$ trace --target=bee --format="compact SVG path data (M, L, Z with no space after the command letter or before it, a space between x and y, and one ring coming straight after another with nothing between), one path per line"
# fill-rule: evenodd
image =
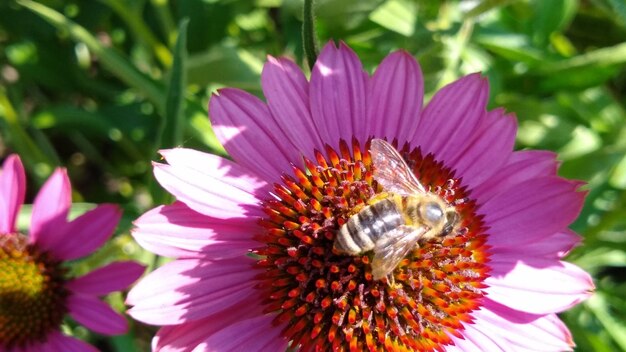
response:
M373 177L383 188L383 192L372 197L363 208L349 218L339 229L334 242L334 247L338 252L353 255L373 251L373 258L371 264L373 279L379 280L386 276L392 283L394 277L390 275L404 257L421 242L449 234L455 227L459 219L459 215L454 207L448 204L437 195L428 191L417 179L403 158L393 146L384 140L372 139L370 150L374 168Z

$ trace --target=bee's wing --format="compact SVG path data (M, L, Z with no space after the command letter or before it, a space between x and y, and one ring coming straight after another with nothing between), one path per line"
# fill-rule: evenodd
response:
M422 184L420 183L402 157L394 147L383 139L373 139L371 142L370 151L374 167L374 171L373 175L375 180L382 186L385 191L395 193L402 195L409 195L417 193L425 193L426 191Z
M399 263L415 246L417 242L423 235L427 231L427 227L414 227L403 225L383 234L376 242L374 250L374 255L371 267L374 280L379 280L391 273Z

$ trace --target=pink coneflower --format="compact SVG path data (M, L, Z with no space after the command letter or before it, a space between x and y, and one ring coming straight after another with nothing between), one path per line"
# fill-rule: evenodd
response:
M516 120L501 109L486 112L488 81L476 73L442 88L423 109L423 82L419 64L404 51L389 54L370 78L353 51L342 43L338 48L331 43L324 47L308 81L293 61L269 58L263 70L262 83L267 103L237 89L223 89L211 99L209 109L215 133L235 161L183 148L161 151L168 164L153 164L157 181L178 199L174 204L158 207L138 218L133 235L143 247L160 255L178 258L145 277L129 294L130 314L142 322L163 326L152 341L154 351L281 351L288 347L303 351L501 351L524 350L559 351L572 349L573 342L567 328L555 315L587 298L594 287L587 272L560 260L580 239L567 228L580 212L585 193L576 191L581 184L557 177L555 154L541 151L513 151ZM340 227L378 193L385 191L376 179L370 148L372 138L389 140L396 147L421 184L459 213L458 226L438 237L420 242L397 266L388 279L373 279L371 252L348 256L332 248Z
M0 179L0 351L98 351L94 347L82 341L61 333L60 328L66 313L79 323L98 333L112 335L124 333L127 329L127 321L97 297L124 289L143 273L144 267L134 262L114 262L75 279L68 278L64 262L86 256L98 249L110 236L117 225L121 214L117 207L110 205L102 205L68 222L67 218L71 203L71 187L65 169L57 169L44 185L34 202L30 227L28 236L19 232L16 227L16 218L25 196L25 174L20 158L14 154L5 160Z

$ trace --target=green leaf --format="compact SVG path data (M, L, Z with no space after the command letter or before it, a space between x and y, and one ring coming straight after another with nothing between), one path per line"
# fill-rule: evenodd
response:
M613 66L626 64L626 43L622 43L617 45L603 48L588 52L568 59L551 62L547 62L537 67L538 72L549 75L564 74L577 74L581 69L596 68L605 68Z
M160 134L157 148L168 148L180 146L183 136L183 128L185 120L184 111L185 93L187 82L187 73L186 69L187 55L186 42L187 28L189 20L185 19L179 24L178 38L175 45L173 63L169 75L170 75L166 94L165 113Z
M408 37L414 34L417 17L417 7L414 2L405 0L388 0L369 15L369 19L383 27Z
M28 0L18 0L17 2L40 16L58 29L66 31L74 41L85 43L94 54L99 57L103 65L122 81L133 87L143 94L156 106L158 110L163 111L164 107L164 96L160 88L150 79L145 76L134 67L131 63L115 50L111 48L103 46L100 41L93 36L88 30L72 21L58 12L41 4Z
M611 311L607 298L604 294L597 292L586 302L586 306L592 311L595 316L601 323L605 329L621 349L626 351L626 327L621 320L616 319Z
M577 0L539 0L534 2L535 11L536 15L532 24L533 41L537 47L543 47L548 43L552 33L560 31L570 23L576 13L578 2Z
M201 87L205 87L210 84L217 84L249 90L254 90L260 93L260 74L264 63L245 49L239 49L229 45L216 45L210 50L203 53L193 55L189 57L187 68L187 75L190 84L194 84Z

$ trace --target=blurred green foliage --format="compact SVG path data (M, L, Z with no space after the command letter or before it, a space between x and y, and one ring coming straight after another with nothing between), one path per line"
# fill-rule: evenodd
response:
M181 145L224 155L205 114L209 94L221 86L235 86L261 96L260 73L266 55L287 55L306 67L301 47L302 0L101 0L97 1L47 0L38 2L9 0L0 2L0 158L17 151L26 165L30 178L29 199L56 166L67 166L74 188L77 213L89 208L91 203L110 202L121 204L126 212L117 236L92 259L76 263L72 270L82 272L117 258L132 258L154 265L154 258L137 247L127 234L132 220L145 210L169 199L152 180L150 160L158 160L157 149ZM519 0L449 1L405 0L317 0L315 11L320 42L341 38L356 50L370 73L389 51L402 48L417 56L424 70L427 95L464 74L481 70L491 80L491 107L502 106L519 116L518 148L551 149L559 154L562 176L587 181L589 193L583 212L573 228L584 236L584 245L573 251L569 259L593 274L598 289L595 297L562 315L572 331L579 351L626 351L626 272L626 69L626 3L622 0ZM126 351L147 350L153 329L136 324L129 335L106 339L69 324L67 330L105 350ZM109 298L118 309L123 308L121 295ZM27 219L28 207L20 219Z

